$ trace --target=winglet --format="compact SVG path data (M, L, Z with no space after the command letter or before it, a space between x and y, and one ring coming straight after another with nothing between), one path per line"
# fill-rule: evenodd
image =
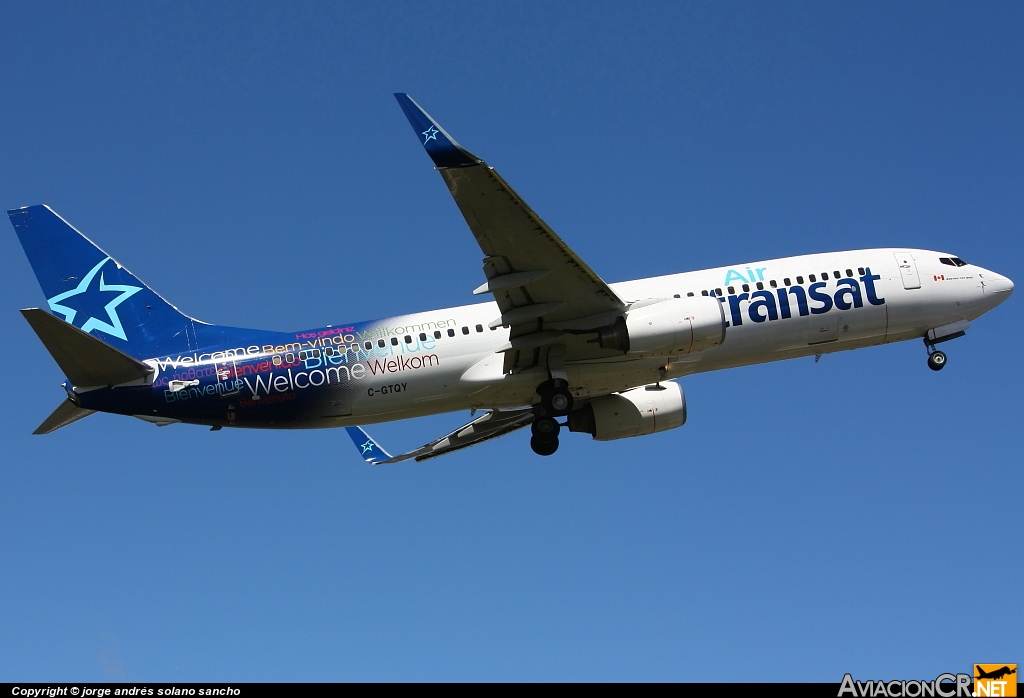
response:
M483 161L464 149L431 117L406 93L395 93L395 97L431 159L438 168L454 168L480 165Z
M381 446L360 427L346 427L346 430L365 461L372 465L377 465L392 457Z

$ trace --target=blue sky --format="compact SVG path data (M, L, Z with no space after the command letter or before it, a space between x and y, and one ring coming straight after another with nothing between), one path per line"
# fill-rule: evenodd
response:
M0 236L0 332L9 355L0 413L0 680L815 680L931 677L979 662L1022 662L1021 545L1021 302L1015 295L948 346L948 368L929 372L919 341L685 378L690 421L676 431L603 445L573 434L551 459L536 458L522 433L424 464L369 468L341 430L269 432L167 427L101 414L42 438L29 433L62 400L61 374L17 311L44 301L12 230ZM209 322L287 330L467 303L481 280L480 251L390 93L407 90L467 148L487 159L599 274L612 281L796 254L871 246L908 246L948 251L1021 281L1024 276L1024 50L1024 7L1018 3L368 3L5 3L3 9L0 197L5 208L46 202L182 310ZM466 420L452 414L375 427L372 434L393 451L417 446Z

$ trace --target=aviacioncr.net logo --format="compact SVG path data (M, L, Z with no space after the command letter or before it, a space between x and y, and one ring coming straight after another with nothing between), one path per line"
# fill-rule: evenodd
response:
M978 698L995 696L1004 697L1017 697L1017 664L974 664L974 673L975 689L973 695Z
M856 698L886 697L891 698L972 698L971 684L972 678L970 674L943 673L931 681L919 680L895 680L887 681L871 680L864 682L855 680L848 672L843 678L838 697L849 696Z

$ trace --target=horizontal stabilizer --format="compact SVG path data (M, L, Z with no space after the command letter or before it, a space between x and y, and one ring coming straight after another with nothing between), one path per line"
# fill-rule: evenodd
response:
M78 389L112 386L138 382L145 383L154 375L153 369L146 364L114 348L41 309L35 308L21 310L24 316L68 379Z
M93 414L96 411L78 407L69 398L55 409L53 413L37 427L33 434L47 434Z

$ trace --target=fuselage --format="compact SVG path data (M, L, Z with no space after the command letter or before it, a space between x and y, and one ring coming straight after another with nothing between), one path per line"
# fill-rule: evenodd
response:
M488 329L500 312L494 301L289 333L239 330L231 345L196 346L192 352L152 357L146 362L157 370L151 385L92 390L75 395L82 407L136 416L159 423L178 421L218 426L277 428L332 427L371 423L464 409L523 406L537 402L536 385L544 379L539 368L506 371L502 349L510 341L507 328ZM1011 280L941 252L894 248L812 254L609 284L626 303L639 304L677 297L713 296L721 302L727 325L724 342L712 349L677 357L635 358L596 347L586 333L572 338L582 359L565 362L571 392L580 399L701 372L921 338L931 330L973 320L1005 300L1014 289Z

